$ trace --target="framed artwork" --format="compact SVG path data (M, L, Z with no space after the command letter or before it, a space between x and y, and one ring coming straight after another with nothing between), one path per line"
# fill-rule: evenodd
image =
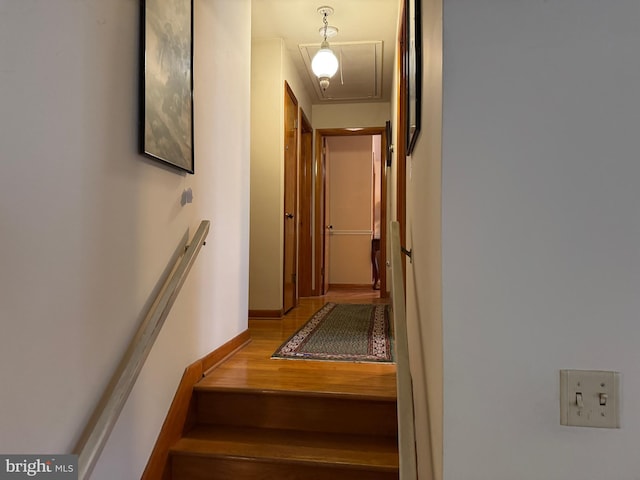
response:
M141 52L142 73L141 84L141 112L142 116L141 139L141 150L144 155L190 173L194 173L193 92L193 0L141 0L141 41L142 45Z
M404 53L405 57L406 75L407 106L406 110L407 114L406 123L407 126L406 151L407 156L411 154L420 131L421 115L422 60L422 48L421 15L420 0L405 0L404 10L406 17L406 37L405 41L406 49Z

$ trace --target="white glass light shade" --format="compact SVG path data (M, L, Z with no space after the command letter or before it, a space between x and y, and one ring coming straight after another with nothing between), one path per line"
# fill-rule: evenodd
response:
M330 48L327 42L323 42L320 49L316 54L312 60L311 66L315 75L320 78L330 78L338 71L338 59Z

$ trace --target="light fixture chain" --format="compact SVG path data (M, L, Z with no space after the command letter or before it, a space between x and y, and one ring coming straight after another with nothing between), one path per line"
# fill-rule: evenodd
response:
M324 33L324 39L326 42L327 38L327 32L328 24L327 17L328 15L326 11L323 14Z

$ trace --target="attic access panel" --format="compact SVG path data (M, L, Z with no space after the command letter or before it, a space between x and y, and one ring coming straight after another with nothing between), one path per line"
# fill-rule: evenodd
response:
M311 82L320 100L332 101L337 100L347 101L381 99L382 95L382 41L369 41L365 42L351 42L339 43L330 42L330 47L338 58L339 62L339 68L336 74L332 77L329 87L324 91L320 88L319 82L311 68L311 60L320 47L320 44L300 44L299 48Z

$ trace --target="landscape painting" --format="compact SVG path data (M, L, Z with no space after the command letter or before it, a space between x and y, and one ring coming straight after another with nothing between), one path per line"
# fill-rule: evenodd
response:
M142 5L143 40L142 59L143 76L142 83L142 97L143 130L141 137L142 150L144 154L190 173L194 173L193 94L192 64L193 60L193 22L192 17L193 5L192 0L143 0Z

